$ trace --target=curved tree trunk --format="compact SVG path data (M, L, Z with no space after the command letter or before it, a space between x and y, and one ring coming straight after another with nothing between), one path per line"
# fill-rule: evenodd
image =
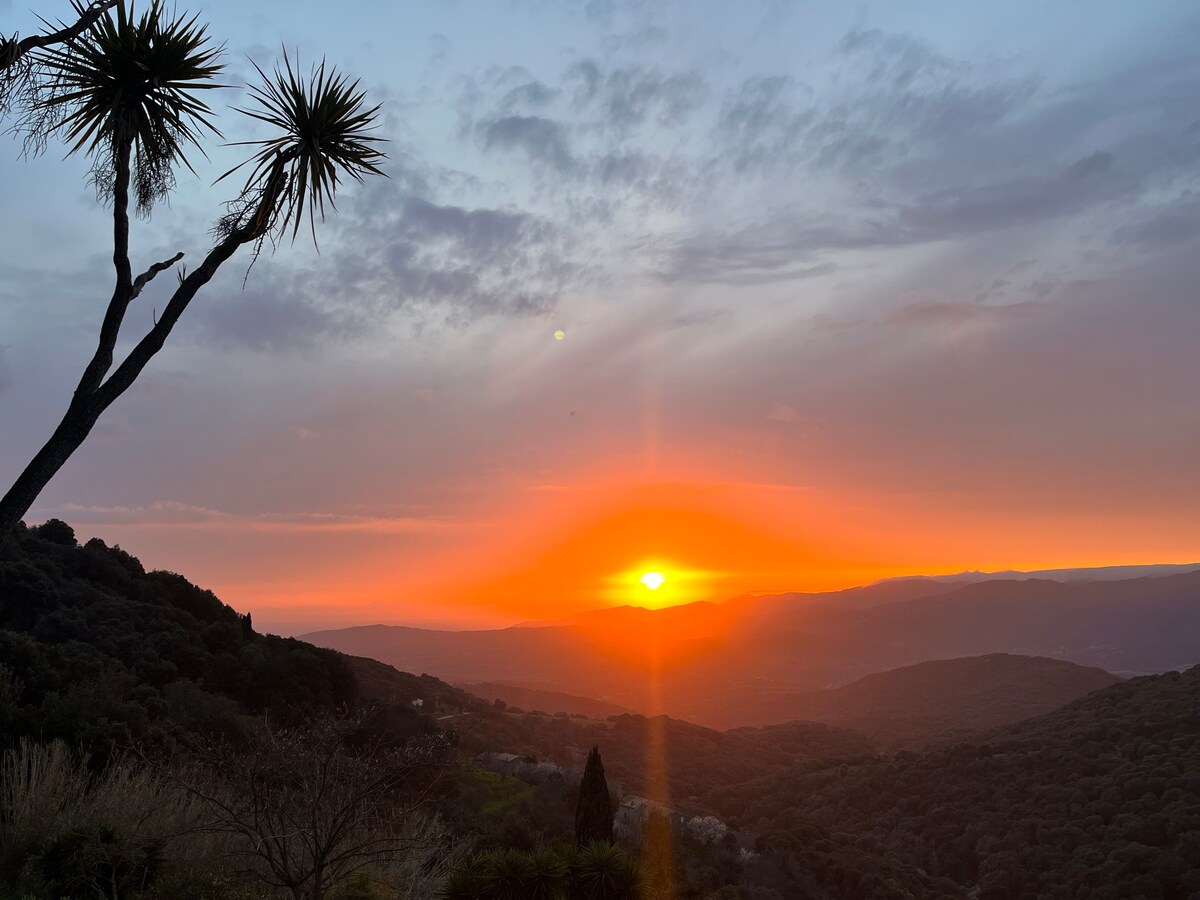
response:
M275 178L257 201L253 213L212 248L195 271L180 277L179 284L152 328L139 341L114 371L113 353L127 308L150 280L182 259L183 253L151 266L134 280L128 257L128 215L129 161L131 146L127 140L117 147L114 187L114 264L117 281L101 329L97 350L85 369L68 410L52 435L0 501L0 541L4 540L23 518L42 490L87 437L101 414L132 385L151 359L162 348L173 327L201 287L205 286L241 245L261 240L272 223L270 211L277 205L282 188L280 178ZM276 170L283 171L283 161L276 160Z
M163 346L174 325L197 291L215 275L221 264L231 257L241 244L254 239L245 233L239 232L228 237L211 250L201 265L181 281L156 324L138 343L126 358L106 380L100 381L111 364L111 346L97 351L97 359L107 353L107 359L98 368L95 357L85 371L72 401L59 426L0 501L0 539L6 537L23 518L41 491L88 436L100 415L127 390L152 358ZM149 279L178 260L180 254L172 259L155 265L134 282L125 305L134 298Z
M10 489L0 501L0 537L8 534L22 519L43 488L87 437L99 416L99 410L93 410L89 403L81 403L77 397L68 409L61 422L50 438L27 466Z

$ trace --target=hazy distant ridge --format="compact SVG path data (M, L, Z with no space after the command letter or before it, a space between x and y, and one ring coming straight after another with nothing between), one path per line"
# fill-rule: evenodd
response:
M1064 581L1098 581L1125 580L1148 577L1159 577L1200 571L1200 562L1183 564L1120 565L1097 567L1065 568L1038 570L1002 570L993 572L965 571L959 573L939 575L904 576L884 579L876 583L901 582L916 579L962 584L988 580L1030 578Z
M447 633L377 625L306 635L313 643L383 660L400 668L462 682L512 681L537 689L598 698L649 713L660 712L719 727L763 723L796 717L781 707L782 697L847 684L870 674L929 661L1000 654L1059 659L1123 675L1185 668L1200 661L1200 572L1114 581L990 580L962 585L904 579L825 595L743 596L722 604L701 603L655 611L623 607L577 615L556 626ZM657 678L652 695L646 676Z

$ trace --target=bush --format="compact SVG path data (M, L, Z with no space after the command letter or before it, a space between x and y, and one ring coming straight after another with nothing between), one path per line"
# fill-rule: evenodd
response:
M52 518L33 529L34 533L43 539L59 545L72 547L76 546L76 536L72 527L65 522L56 518Z
M75 829L54 839L37 859L36 866L52 897L89 900L98 896L119 900L149 886L160 868L162 856L160 844L123 838L111 826L102 825Z
M198 875L193 873L177 872L159 876L150 888L136 894L136 900L261 900L265 895L251 889L211 875Z

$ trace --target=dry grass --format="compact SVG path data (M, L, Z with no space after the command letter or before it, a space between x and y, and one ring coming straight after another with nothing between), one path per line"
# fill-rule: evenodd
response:
M109 826L134 845L161 847L173 873L207 876L222 872L231 877L246 864L242 838L214 831L211 807L194 791L204 772L194 768L174 774L130 756L117 757L100 771L91 771L88 757L59 741L44 743L24 740L0 757L0 875L24 884L37 884L36 861L42 848L58 837L75 829ZM470 842L457 842L437 817L417 809L401 822L398 845L353 881L361 890L347 893L346 897L378 897L390 900L435 900L447 876L465 860L473 848ZM230 801L229 785L207 780L202 792Z
M173 861L184 867L203 866L226 851L224 838L203 832L206 811L202 802L180 789L175 781L129 756L117 757L97 773L90 770L88 755L73 750L59 740L44 744L24 739L0 758L0 863L10 870L47 842L73 829L108 825L133 843L160 845Z

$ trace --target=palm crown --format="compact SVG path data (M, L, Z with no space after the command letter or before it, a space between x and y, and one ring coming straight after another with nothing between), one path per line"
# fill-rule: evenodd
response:
M130 151L134 158L134 190L139 211L144 213L174 185L173 166L177 161L192 169L184 151L188 144L199 149L202 132L219 133L210 118L212 112L196 93L222 86L212 80L221 72L220 47L211 44L206 27L190 16L167 14L160 0L154 0L140 16L123 1L67 45L42 51L40 62L50 74L44 107L63 113L56 125L72 153L82 151L96 159L93 174L102 193L111 194L111 182L121 165L128 165Z
M212 44L205 26L185 13L168 12L161 0L155 0L138 16L131 3L121 2L65 46L43 50L38 61L49 75L42 104L73 154L81 151L94 158L93 177L104 196L112 196L114 180L123 167L131 168L138 211L145 213L173 187L176 162L194 171L185 151L195 148L203 154L200 140L205 132L220 136L209 107L197 94L221 86L214 80L222 72L221 47ZM294 239L306 211L315 236L315 222L333 202L344 175L360 181L366 173L383 174L377 165L386 157L375 145L383 140L371 134L380 106L368 107L359 84L321 62L306 79L298 75L285 51L283 67L269 75L254 64L264 83L249 90L258 107L239 111L280 129L276 137L238 143L259 148L250 159L221 176L220 180L247 165L251 174L219 230L259 241L268 232L282 233L291 225Z
M282 133L273 138L238 143L259 148L252 158L223 174L221 179L246 166L252 166L241 196L257 204L255 228L285 232L290 223L294 240L306 211L315 242L315 219L324 217L326 204L333 207L342 174L360 181L366 173L384 174L377 166L386 156L374 145L384 140L371 134L380 106L367 107L358 80L352 81L321 62L313 68L307 80L299 76L285 50L283 70L277 69L270 77L254 64L263 80L262 86L251 86L251 95L260 108L239 110L250 117L277 127Z

